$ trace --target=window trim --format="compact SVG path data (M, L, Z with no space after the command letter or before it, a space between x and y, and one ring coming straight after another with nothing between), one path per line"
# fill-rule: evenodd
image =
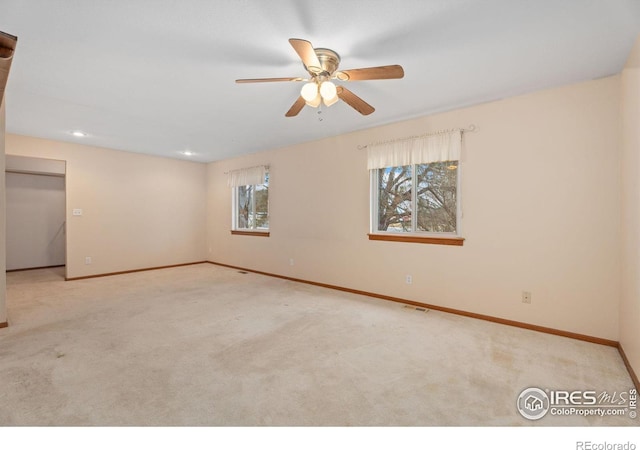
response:
M232 229L231 232L232 235L242 235L251 236L266 237L270 237L270 231L262 231L257 229L254 231L255 230L245 229L235 229L237 230Z
M462 237L462 230L463 214L461 196L461 171L462 161L457 159L456 188L456 206L457 212L456 229L456 233L439 233L415 231L410 232L382 231L377 230L378 222L378 198L379 194L378 187L378 172L387 168L374 169L370 170L370 231L368 234L368 240L379 241L404 242L412 243L431 244L458 246L463 246L465 238ZM412 195L412 215L411 213L412 230L415 230L417 217L414 211L416 211L417 198ZM415 171L412 167L412 192L416 192L417 177L413 176ZM414 167L420 164L410 164Z
M401 233L377 232L377 233L368 233L368 239L374 241L405 242L410 243L431 244L455 246L463 246L465 238L454 236L443 237L430 235L427 236L421 235Z

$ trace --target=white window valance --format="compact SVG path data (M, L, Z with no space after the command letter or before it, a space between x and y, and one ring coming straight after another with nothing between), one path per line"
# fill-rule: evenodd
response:
M268 166L256 166L254 167L244 168L231 171L228 172L228 187L234 187L250 185L259 185L264 183L267 170L268 170Z
M442 161L454 161L460 159L462 130L449 130L416 137L377 143L367 145L368 159L368 170L393 167Z

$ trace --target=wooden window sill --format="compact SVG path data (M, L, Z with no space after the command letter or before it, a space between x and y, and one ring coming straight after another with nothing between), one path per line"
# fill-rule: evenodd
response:
M446 245L457 246L463 246L464 238L458 237L441 237L408 235L392 234L368 233L369 240L382 241L402 242L426 244Z
M263 231L243 230L231 230L231 234L234 235L259 236L257 237L269 237L271 232L267 231Z

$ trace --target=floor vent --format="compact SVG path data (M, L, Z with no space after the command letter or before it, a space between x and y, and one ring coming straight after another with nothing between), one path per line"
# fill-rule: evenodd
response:
M238 273L242 274L246 274L249 272L243 271L238 271Z
M417 310L415 311L425 312L425 313L429 311L428 309L420 307L418 307L410 305L404 305L403 307L408 309Z

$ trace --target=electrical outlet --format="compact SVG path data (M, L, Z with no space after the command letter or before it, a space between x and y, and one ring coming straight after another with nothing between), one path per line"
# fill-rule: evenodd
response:
M531 296L532 298L531 292L523 291L522 294L522 303L531 304Z
M406 275L406 276L405 280L406 284L412 284L412 276L410 275Z
M92 263L92 258L90 256L86 256L88 257L85 257L85 264L88 265Z
M292 258L289 259L289 264L290 266L294 266L294 259Z

